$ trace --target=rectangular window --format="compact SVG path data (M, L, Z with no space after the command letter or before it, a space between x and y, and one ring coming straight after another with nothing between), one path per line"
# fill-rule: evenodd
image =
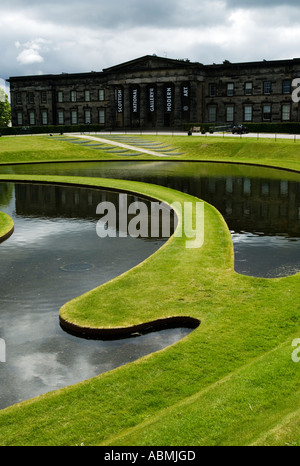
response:
M233 122L234 120L234 106L227 106L226 109L226 121L229 122Z
M71 91L71 102L76 102L77 98L77 94L76 91Z
M253 110L252 105L246 105L244 108L244 121L247 122L251 122L252 120L252 116Z
M85 110L85 114L84 112L85 118L85 124L90 124L91 122L91 111L89 110Z
M85 92L85 100L86 102L90 102L90 92L91 91L87 90Z
M18 105L22 104L22 98L21 93L17 93L16 96L16 104Z
M291 94L291 81L289 80L284 80L282 84L282 93L285 94Z
M100 89L99 92L99 101L104 101L105 99L105 93L104 89Z
M59 125L63 125L64 123L64 112L62 111L58 111L58 123Z
M23 124L23 117L22 112L18 112L17 115L17 124L18 126L22 126Z
M57 95L57 99L59 103L62 103L63 101L63 93L62 91L58 91Z
M264 95L270 95L272 91L272 85L270 81L265 81L263 84L263 91Z
M47 125L48 123L48 116L47 111L42 111L42 125Z
M210 106L208 109L208 118L210 123L213 123L217 121L217 110L216 106Z
M75 110L74 109L71 113L71 124L76 125L78 120L77 119L77 111Z
M99 112L99 123L101 124L105 124L105 109L100 109Z
M34 95L31 91L29 94L28 92L28 102L29 104L33 104L34 102Z
M269 104L265 104L267 105L263 105L263 120L266 121L271 121L271 105Z
M42 91L41 94L41 103L47 103L47 93L44 91Z
M228 83L227 86L227 96L233 96L234 94L234 84L232 83Z
M35 125L35 113L32 111L30 111L29 114L29 121L30 125Z
M246 82L245 85L245 95L252 95L253 93L253 86L252 82Z
M290 121L290 117L291 109L290 104L283 104L282 107L282 121Z
M212 97L216 97L217 95L217 85L215 83L211 83L210 85L209 83L209 96Z

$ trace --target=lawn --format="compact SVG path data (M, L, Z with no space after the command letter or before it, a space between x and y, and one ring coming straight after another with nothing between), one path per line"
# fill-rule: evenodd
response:
M0 445L143 445L174 446L221 445L300 445L300 426L299 365L292 361L292 341L300 336L300 274L285 278L268 280L243 276L235 273L232 239L222 216L211 206L205 203L205 242L199 250L186 248L186 238L173 236L161 249L141 264L117 278L64 305L60 311L60 317L75 325L93 328L122 328L164 318L190 316L201 324L180 342L136 361L78 384L39 397L0 411ZM207 137L165 136L137 137L142 140L158 140L180 149L185 154L171 159L229 161L269 165L300 170L298 142ZM37 137L0 138L0 163L58 160L96 160L93 149L41 136ZM167 202L192 202L194 207L199 200L186 194L162 187L129 181L29 175L0 175L0 179L57 182L91 185L126 190ZM98 159L117 159L112 154L96 152ZM157 158L140 154L134 160ZM184 228L184 218L180 219Z
M2 212L0 212L0 242L1 242L7 239L13 232L14 224L12 219L6 214Z

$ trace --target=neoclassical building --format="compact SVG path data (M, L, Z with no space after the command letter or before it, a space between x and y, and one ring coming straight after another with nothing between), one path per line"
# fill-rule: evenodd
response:
M258 122L299 122L299 104L292 99L293 80L300 77L300 59L238 63L232 63L225 61L221 64L205 65L187 60L171 59L149 55L95 72L69 74L10 77L8 81L10 85L13 126L85 125L97 124L104 128L117 129L158 129L169 128L182 129L185 123L197 123L224 124Z

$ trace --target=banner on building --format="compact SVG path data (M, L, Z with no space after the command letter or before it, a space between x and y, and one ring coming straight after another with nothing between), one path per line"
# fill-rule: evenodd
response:
M139 88L138 86L136 87L131 88L131 110L132 114L139 114L139 101L140 95Z
M149 105L149 111L150 113L154 113L156 110L156 88L153 86L149 86L148 91L148 95L149 101L148 99Z
M167 113L171 113L174 109L174 88L172 84L168 85L166 85L165 90L165 110Z
M117 113L123 113L123 89L119 88L117 90Z
M182 111L184 112L188 112L190 108L190 87L188 83L182 85Z

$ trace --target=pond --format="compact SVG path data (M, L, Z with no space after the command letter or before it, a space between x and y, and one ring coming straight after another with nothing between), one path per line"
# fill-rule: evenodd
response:
M1 261L0 265L1 295L0 336L6 343L7 361L0 364L1 378L0 409L37 395L87 379L170 345L187 335L191 330L183 328L164 330L135 338L104 342L78 338L63 332L58 323L59 308L67 301L119 275L156 251L165 242L164 238L148 239L126 237L99 239L96 233L96 205L105 199L116 203L117 194L89 188L78 188L25 183L0 183L0 210L8 213L15 221L15 231L9 240L1 244ZM300 271L300 178L298 174L279 170L230 164L179 162L119 162L62 163L0 166L1 173L91 176L137 180L163 185L192 194L214 205L224 217L231 232L235 251L235 268L239 273L266 278L282 277Z
M181 339L192 330L185 328L166 329L126 340L104 341L94 341L70 335L60 328L58 316L60 307L69 300L104 283L126 271L154 253L167 240L163 238L149 239L125 237L115 237L99 238L96 232L96 225L99 217L96 213L96 206L105 200L117 204L119 194L95 189L75 188L51 185L0 183L0 210L9 214L15 222L14 235L0 245L0 279L1 283L0 302L0 338L6 342L6 361L0 364L1 383L0 392L0 409L49 391L73 384L132 361L170 345ZM129 196L128 203L137 199Z
M222 163L150 161L124 161L111 162L67 163L50 163L29 165L1 166L0 173L27 173L57 175L92 176L136 180L170 187L196 196L212 204L220 211L228 225L233 240L235 256L235 269L238 273L258 277L271 278L282 277L296 273L300 270L300 174L278 169L239 164Z

